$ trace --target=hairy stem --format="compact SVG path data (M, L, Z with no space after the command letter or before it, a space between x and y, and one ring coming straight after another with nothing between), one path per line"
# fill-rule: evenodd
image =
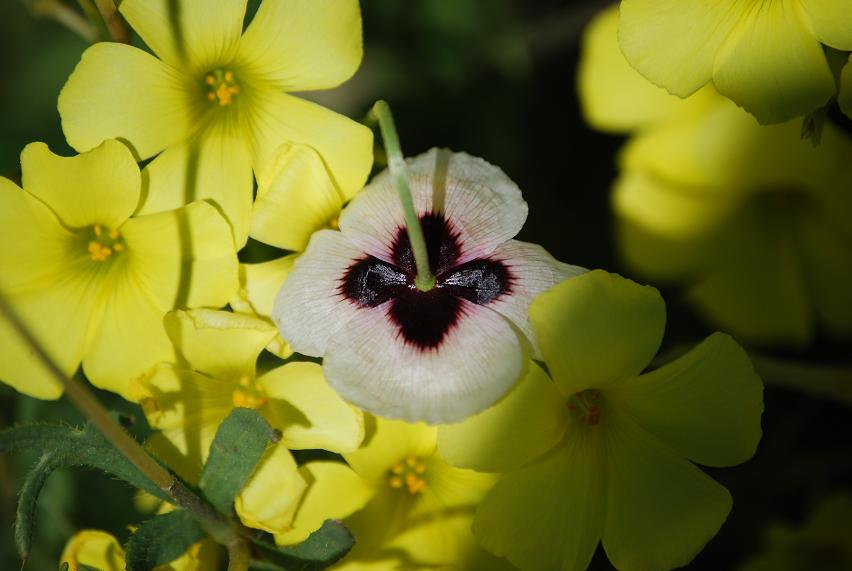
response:
M406 167L392 113L387 103L380 99L374 105L371 112L379 125L388 162L388 166L396 186L402 206L405 218L407 232L416 264L417 274L415 285L420 291L428 291L434 287L436 281L430 267L427 248L421 224L415 208L406 173Z
M113 41L126 44L130 44L131 40L129 31L123 18L117 10L114 0L93 0L100 13L102 18Z

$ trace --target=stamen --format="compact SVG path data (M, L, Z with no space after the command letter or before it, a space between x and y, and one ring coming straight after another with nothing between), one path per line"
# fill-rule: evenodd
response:
M106 228L100 224L95 224L92 228L92 238L87 243L87 251L92 261L101 262L105 262L111 258L113 253L125 251L125 245L121 239L121 235L118 230Z
M241 89L237 83L233 72L229 70L216 69L206 75L204 81L208 88L206 98L211 102L217 102L220 107L228 106L233 103L234 97L240 93Z
M577 393L570 398L568 405L569 410L573 412L577 412L584 423L591 426L599 424L601 416L601 407L598 403L601 398L601 392L597 389L589 389Z
M427 481L423 476L426 472L427 468L425 463L419 458L415 456L410 456L391 466L389 471L388 484L392 489L400 489L404 487L410 495L415 495L425 490L427 486Z
M234 406L255 409L259 408L268 402L264 388L254 380L243 374L238 381L238 385L234 390L232 394L232 401Z

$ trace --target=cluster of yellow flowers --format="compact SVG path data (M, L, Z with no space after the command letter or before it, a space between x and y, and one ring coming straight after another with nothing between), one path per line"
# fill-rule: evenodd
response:
M588 271L556 261L539 246L514 240L528 214L519 188L497 167L464 154L433 150L407 162L414 208L421 220L436 286L424 292L412 287L418 269L391 174L382 173L363 189L373 163L370 129L287 93L331 88L351 77L362 59L361 18L357 0L265 0L244 32L245 0L184 0L176 13L169 0L123 0L119 11L154 53L123 44L99 43L88 49L60 95L59 108L68 142L81 154L63 159L36 142L22 151L23 188L0 178L0 240L0 288L49 355L68 376L81 367L90 382L140 404L154 432L147 449L190 485L198 483L218 426L235 407L255 409L282 437L269 449L234 504L243 525L270 533L279 545L299 544L329 519L342 519L357 541L338 569L585 569L601 542L610 560L621 569L667 569L686 564L715 535L732 507L730 494L695 465L732 466L752 457L761 435L762 385L743 350L727 335L715 334L681 357L647 373L665 331L665 307L657 290L602 271ZM683 103L643 85L623 100L639 79L616 51L616 11L610 11L591 28L582 82L592 123L638 132L623 156L625 172L615 195L627 256L668 277L694 277L693 297L731 331L744 304L731 294L760 291L753 302L774 322L744 334L804 342L817 322L844 334L852 327L852 316L839 300L851 287L845 248L831 226L850 199L834 192L838 177L852 178L847 162L837 160L850 144L827 126L819 149L803 152L787 138L788 126L762 128L708 87ZM785 216L796 214L798 231L831 258L817 259L773 245L764 264L789 274L810 263L807 280L769 275L771 296L745 275L755 262L734 229L788 232ZM32 397L57 398L62 392L8 324L0 321L0 379ZM114 537L88 530L71 539L63 559L73 565L123 570L124 554ZM260 264L240 264L237 255L250 237L292 253ZM217 565L206 541L162 569L205 570ZM328 450L327 459L298 463L291 450ZM285 360L268 369L257 370L264 349ZM684 89L698 88L709 79L698 73ZM790 209L790 200L807 201L805 214ZM638 50L638 39L625 33L621 42ZM625 15L644 3L624 1Z

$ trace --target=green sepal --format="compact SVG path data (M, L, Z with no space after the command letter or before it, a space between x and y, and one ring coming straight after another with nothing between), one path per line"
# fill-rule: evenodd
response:
M324 569L332 565L344 557L354 546L355 541L351 533L341 522L334 520L326 520L321 528L313 533L302 543L294 546L282 547L275 546L257 539L252 540L259 553L269 562L286 571L316 571ZM272 567L257 567L258 570L265 569L272 569Z
M159 565L170 563L184 554L190 546L204 538L206 533L200 526L186 511L176 510L145 521L139 527L130 537L125 546L127 571L147 571Z
M211 445L210 452L199 481L199 487L206 499L220 512L226 515L232 515L234 501L252 474L257 464L262 457L268 444L279 439L278 433L274 431L262 416L252 409L237 407L222 422Z

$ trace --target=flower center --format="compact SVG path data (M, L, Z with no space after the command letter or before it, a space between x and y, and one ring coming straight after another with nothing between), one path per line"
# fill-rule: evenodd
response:
M119 253L125 251L125 245L118 230L108 228L99 224L92 226L92 236L88 243L87 250L90 256L91 260L98 262L105 262L112 257L113 253Z
M437 349L449 332L463 316L464 300L479 305L486 305L506 294L511 294L513 278L509 268L500 260L484 258L457 264L461 251L458 235L442 215L429 213L421 217L432 272L436 277L436 286L428 291L421 291L415 286L416 267L406 229L400 226L390 253L390 263L368 255L352 264L341 279L338 292L357 306L363 308L372 308L387 302L391 303L387 313L407 343L421 350Z
M207 99L211 102L218 102L218 105L222 107L227 106L233 103L235 96L239 94L241 90L240 85L236 83L235 76L231 70L216 69L206 75L204 79L207 89Z
M268 402L265 391L261 385L244 374L238 381L238 385L234 390L232 394L232 401L234 406L255 409L259 408Z
M411 495L415 495L422 492L428 485L424 476L427 468L423 460L415 456L410 456L392 466L389 471L388 484L392 489L402 489L404 486Z
M596 389L588 389L577 393L569 399L568 409L577 415L581 421L588 425L593 426L599 424L601 415L601 409L600 405L601 395L600 391Z

